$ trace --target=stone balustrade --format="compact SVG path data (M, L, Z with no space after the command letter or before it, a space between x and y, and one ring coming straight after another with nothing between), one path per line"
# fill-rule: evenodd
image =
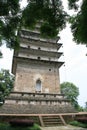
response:
M52 93L42 93L38 92L34 93L29 92L31 93L27 92L11 92L10 96L19 96L17 97L22 96L28 97L26 96L37 97L51 97L64 98L64 94L60 94Z
M15 104L13 103L20 104L26 104L41 105L57 105L61 106L62 105L66 105L70 104L69 100L65 99L63 94L56 94L50 93L52 94L46 93L34 93L20 92L12 92L9 97L6 97L5 103Z

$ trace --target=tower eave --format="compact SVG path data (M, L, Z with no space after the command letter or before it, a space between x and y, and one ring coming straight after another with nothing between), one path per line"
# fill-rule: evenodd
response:
M17 62L22 62L26 64L27 63L31 64L35 64L39 63L39 65L42 65L44 63L47 65L53 65L51 66L56 65L59 69L64 63L65 62L57 61L53 61L43 60L33 59L22 57L14 56L13 58L12 71L12 72L15 76L17 66Z
M60 57L63 53L62 52L58 52L48 51L44 50L46 51L42 50L38 50L30 48L28 48L20 47L20 52L23 53L24 53L40 56L38 55L43 56L48 57L46 56L50 57L49 56L51 57L60 58Z
M22 29L19 33L20 37L22 37L34 39L41 39L40 32L29 30L27 30L23 29L25 30ZM59 39L59 36L55 37L57 38L52 38L47 40L46 38L42 38L45 40L50 42L57 43Z
M47 40L39 38L33 38L31 37L27 38L29 37L25 37L21 36L23 37L20 36L20 42L24 44L25 43L28 45L26 46L31 45L32 45L44 47L56 48L58 51L62 45L62 43L56 43L52 41ZM21 47L21 44L20 45Z

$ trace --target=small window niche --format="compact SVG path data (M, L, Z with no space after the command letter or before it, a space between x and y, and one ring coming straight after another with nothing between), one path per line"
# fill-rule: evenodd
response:
M51 69L48 70L51 71Z
M41 57L37 57L39 61L40 59L41 61Z
M35 87L36 91L37 92L41 92L41 88L42 88L41 84L41 80L39 78L36 82L36 89Z
M28 49L30 49L30 46L28 44Z
M38 50L41 50L40 46L39 48L38 46Z

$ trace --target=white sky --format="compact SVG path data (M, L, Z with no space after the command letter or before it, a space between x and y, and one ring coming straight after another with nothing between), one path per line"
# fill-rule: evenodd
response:
M72 40L72 35L70 31L69 25L68 24L67 28L62 31L60 35L61 36L61 40L59 42L63 43L63 48L60 49L60 51L63 51L64 55L61 59L61 60L65 62L65 66L62 66L60 69L60 81L61 83L63 82L67 82L65 81L71 82L77 86L79 88L80 94L78 98L78 101L81 106L85 106L84 105L87 100L87 78L86 80L87 74L87 59L86 52L87 54L87 49L85 45L76 45ZM8 49L4 46L0 47L0 49L1 51L2 49L3 57L4 58L0 59L0 70L1 68L8 69L11 71L12 62L12 58L13 52L12 50Z
M78 97L79 104L83 106L84 104L87 100L87 78L86 80L87 74L87 59L86 52L87 54L87 49L85 45L78 45L72 41L72 34L71 34L69 26L66 29L61 32L61 39L62 37L61 42L63 43L63 47L62 49L64 54L64 58L61 59L64 59L65 63L65 66L62 66L60 69L60 81L61 83L66 81L74 83L79 89L80 93L79 98Z

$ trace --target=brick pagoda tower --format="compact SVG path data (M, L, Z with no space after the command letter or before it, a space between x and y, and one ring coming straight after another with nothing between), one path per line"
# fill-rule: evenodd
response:
M20 32L20 47L19 51L15 51L14 53L13 60L12 73L16 75L16 77L14 91L27 92L33 92L50 93L60 93L60 87L59 70L60 66L64 63L63 62L59 62L58 60L62 54L63 53L59 52L58 51L62 44L58 43L57 42L57 38L55 39L44 39L40 37L40 32L38 31L39 27L39 25L37 25L35 30L34 31L22 29Z
M60 93L60 86L59 69L63 63L58 60L62 54L61 52L58 52L62 44L58 43L57 44L58 38L53 39L49 39L41 38L39 30L40 26L37 24L35 29L34 31L25 29L23 29L19 32L20 44L20 48L18 51L14 51L12 68L12 72L15 76L15 82L14 89L8 97L6 97L5 104L1 107L0 108L0 113L11 114L55 114L55 115L59 113L70 113L75 112L75 111L71 105L70 101L65 98L63 94Z

